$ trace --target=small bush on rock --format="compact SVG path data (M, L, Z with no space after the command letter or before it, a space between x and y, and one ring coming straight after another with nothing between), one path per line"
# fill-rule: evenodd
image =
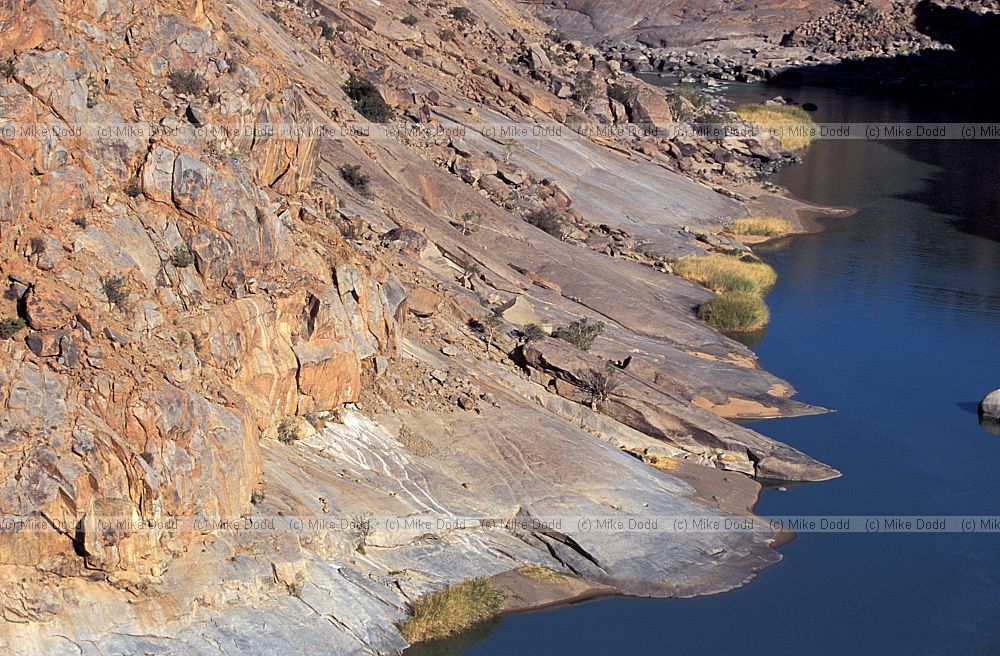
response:
M557 328L553 333L553 337L564 340L585 351L589 351L595 340L605 329L603 322L591 322L586 318L582 318L565 326Z
M617 367L611 362L607 362L603 368L589 370L582 375L580 382L582 387L587 394L591 408L596 411L624 384L619 375Z
M172 71L168 77L168 83L175 93L183 95L196 96L202 93L206 87L206 83L203 77L193 70Z
M638 90L634 88L626 87L620 84L615 83L608 86L608 97L621 103L627 106L632 102L638 93Z
M110 303L121 312L125 314L130 314L132 309L130 293L127 287L127 282L123 275L119 275L102 279L102 289Z
M178 268L186 268L190 266L194 263L194 258L192 253L186 246L175 246L171 259L173 265Z
M370 177L362 171L361 166L356 164L344 164L339 170L342 177L351 187L366 197L371 195L370 186Z
M527 222L554 237L561 240L564 236L564 221L561 213L556 209L550 206L546 206L533 211L526 216Z
M475 23L475 18L471 10L465 7L452 7L448 12L451 17L459 21L471 24Z
M378 123L385 123L394 117L395 111L384 99L376 87L368 81L351 73L348 83L343 86L344 91L351 100L356 111L370 121Z
M301 437L297 421L294 417L286 417L280 422L276 428L276 436L279 441L285 444L290 444L295 442Z
M19 332L26 327L26 321L19 317L18 317L0 319L0 339L7 340L12 338Z

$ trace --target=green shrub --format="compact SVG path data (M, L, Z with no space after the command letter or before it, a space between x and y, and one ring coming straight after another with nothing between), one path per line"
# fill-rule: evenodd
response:
M460 229L463 235L466 236L472 235L480 230L484 221L483 213L476 211L469 211L471 212L466 212L461 216Z
M18 317L0 319L0 339L7 340L12 338L19 332L26 327L26 321L19 317Z
M564 238L564 221L561 213L556 208L549 206L545 206L529 213L525 218L528 223L558 239Z
M419 642L453 635L498 616L504 607L506 594L494 585L490 578L478 577L461 582L417 600L412 606L412 616L403 622L400 627L404 637L411 643Z
M321 29L321 37L325 39L332 39L336 35L336 31L329 23L324 20L318 21L318 25Z
M574 95L574 97L584 111L591 105L598 95L598 88L593 79L593 75L585 72L579 72L576 77Z
M454 40L456 34L453 30L447 29L439 31L438 36L442 41L447 42Z
M132 198L136 198L143 193L143 189L140 183L136 180L132 180L125 186L124 192L128 197Z
M696 85L689 83L682 83L670 93L669 97L672 113L675 120L684 121L689 121L703 113L709 106L709 97Z
M88 219L84 216L79 216L73 219L73 223L79 227L84 229L88 227L89 223Z
M174 266L178 268L186 268L190 266L194 263L194 257L190 250L184 246L179 245L174 248L171 258L171 261Z
M608 85L607 89L608 97L621 103L627 106L632 102L638 93L638 89L627 87L620 84L615 83Z
M4 60L0 61L0 73L4 78L9 80L14 77L15 73L15 66L12 57Z
M205 89L207 85L203 77L193 70L182 70L178 71L172 71L168 76L168 83L175 93L190 96L196 96L202 93Z
M366 197L371 195L370 186L370 178L367 174L363 172L361 166L357 164L345 164L338 169L342 178L354 189Z
M450 16L456 20L470 24L475 23L475 18L471 10L465 7L452 7L448 12Z
M418 24L418 18L411 14L402 19L401 22L405 25L410 26L414 26Z
M757 330L765 326L769 320L769 312L760 294L740 291L732 291L723 293L703 304L699 309L699 317L721 330L736 332L745 332Z
M384 99L376 87L368 81L352 73L348 81L342 88L351 100L356 111L372 122L383 123L393 118L395 114L394 110Z
M125 314L130 314L132 309L132 305L126 279L121 275L106 278L102 278L102 289L110 303L121 312Z
M300 439L301 437L297 420L293 417L286 417L276 426L276 436L279 441L285 444L290 444Z
M547 334L543 328L539 324L533 323L529 323L521 330L525 341L528 341L546 336Z
M586 318L582 318L565 326L557 328L553 333L553 337L564 340L585 351L589 351L595 340L604 330L605 326L602 322L591 322Z

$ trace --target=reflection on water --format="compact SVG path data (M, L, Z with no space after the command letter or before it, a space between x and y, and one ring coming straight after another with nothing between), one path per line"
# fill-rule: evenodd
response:
M491 621L479 625L459 635L451 637L414 645L405 651L406 656L458 656L465 653L473 646L488 639L499 625L499 621Z
M766 515L999 515L1000 507L996 465L1000 460L1000 439L967 406L1000 386L1000 249L998 241L1000 164L974 144L953 141L873 143L862 141L821 141L811 146L803 164L783 170L776 181L807 201L859 208L854 217L830 220L826 232L787 240L759 250L780 276L768 299L773 321L755 345L763 366L794 383L802 400L837 409L833 414L755 424L755 428L829 463L845 474L835 481L764 492L756 511ZM647 601L615 599L507 619L465 654L587 654L591 653L766 654L1000 654L1000 564L997 534L804 534L781 550L785 558L744 588L726 594L688 600ZM754 87L731 89L738 102L784 94L818 106L817 121L937 120L935 109L847 97L823 90Z

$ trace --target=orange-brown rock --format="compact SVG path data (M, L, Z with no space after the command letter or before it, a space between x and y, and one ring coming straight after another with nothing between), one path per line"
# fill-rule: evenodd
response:
M426 287L417 287L410 292L407 296L407 306L410 313L419 317L430 317L435 315L439 311L441 302L440 294L434 290Z

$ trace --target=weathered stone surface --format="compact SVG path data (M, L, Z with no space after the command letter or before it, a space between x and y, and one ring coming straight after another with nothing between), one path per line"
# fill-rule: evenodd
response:
M65 327L74 317L79 307L79 302L75 293L65 289L58 289L53 285L47 282L42 282L31 287L24 299L24 308L30 327L37 330L51 330Z
M330 340L318 340L294 345L293 350L298 361L297 380L300 397L298 409L299 413L330 410L343 403L356 401L361 390L360 361L350 345Z
M60 342L65 335L65 331L57 330L44 330L30 333L25 340L28 347L36 356L43 357L53 357L59 355L60 351Z
M420 317L430 317L435 315L440 308L441 298L439 293L427 287L417 287L407 295L407 306L410 313Z
M985 417L1000 421L1000 390L996 390L986 395L979 405L979 412Z
M621 384L601 409L606 414L639 431L665 441L722 469L737 471L759 477L797 481L824 480L838 476L838 472L783 444L771 440L755 432L727 422L706 411L691 406L661 387L648 383L624 370L614 374ZM601 371L603 361L560 340L542 338L530 341L523 348L524 359L529 366L554 375L571 386L582 387L588 371ZM556 387L560 394L585 398L581 389Z
M538 323L538 317L530 303L522 296L517 296L501 306L501 309L504 319L516 325L523 326L534 323Z
M659 129L668 129L673 120L670 107L661 93L656 90L643 87L636 95L630 104L633 110L632 117L633 122L640 124L649 125Z
M11 317L30 288L36 340L26 349L14 339L0 352L0 497L6 513L48 518L42 530L0 537L0 644L39 654L86 651L109 653L396 653L406 646L397 628L414 598L457 580L537 564L579 573L628 594L666 596L729 590L777 559L769 533L688 536L583 534L571 526L413 530L295 530L296 516L347 518L359 513L428 518L483 515L485 520L574 515L724 514L693 498L697 490L627 453L752 472L746 449L761 457L756 472L790 476L790 454L716 415L734 397L770 402L765 390L781 381L752 367L752 353L708 328L689 312L707 293L635 261L610 257L524 227L522 203L553 202L579 232L601 223L666 260L701 248L683 224L705 233L746 212L740 204L608 143L573 134L512 144L482 137L483 124L579 119L568 95L576 46L524 49L523 22L505 1L489 7L463 37L445 43L425 28L418 44L397 22L410 5L383 2L354 7L274 5L281 22L238 0L221 25L212 2L168 6L154 0L137 20L131 7L101 0L87 4L20 3L7 30L16 79L0 86L4 115L39 124L150 121L164 129L136 138L8 140L0 129L0 269L17 285L3 312ZM544 324L562 325L584 312L602 313L610 325L594 356L619 360L635 353L625 372L637 381L617 420L576 402L573 367L532 372L568 396L557 397L476 341L464 323L484 306L519 294ZM461 126L467 138L375 139L270 133L279 124L337 124L354 113L339 85L362 61L402 116L428 128ZM172 531L154 521L196 514L275 523L268 529ZM402 334L408 287L431 288L449 307ZM338 167L357 161L372 175L378 193L344 206ZM173 90L166 74L189 70L204 78L205 92ZM484 214L484 229L464 236L448 222L472 209ZM27 248L37 234L66 246L51 264ZM621 67L588 50L582 69L609 77ZM129 303L111 304L101 279L121 275ZM286 419L302 428L300 440L285 445L272 438ZM225 125L241 137L214 139L194 130L194 125ZM100 517L125 517L144 529L105 530ZM318 19L342 28L336 39L318 39ZM474 259L480 272L456 281L456 264ZM340 237L344 215L360 219L349 243ZM776 416L801 411L793 402L773 396ZM728 474L705 466L701 474L720 486ZM516 187L503 197L493 175ZM642 421L656 439L632 429Z

